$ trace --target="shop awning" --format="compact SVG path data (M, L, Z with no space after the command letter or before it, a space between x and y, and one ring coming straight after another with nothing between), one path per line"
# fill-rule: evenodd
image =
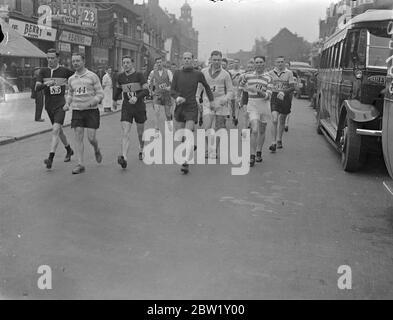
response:
M6 37L0 45L0 55L4 56L19 57L44 58L46 58L46 54L21 35L15 31L6 24L4 22L2 25L3 32Z

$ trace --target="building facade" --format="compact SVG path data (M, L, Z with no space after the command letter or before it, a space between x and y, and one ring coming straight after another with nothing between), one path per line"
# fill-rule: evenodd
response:
M302 38L293 33L286 28L282 28L270 41L266 46L267 57L266 55L267 64L273 65L275 57L279 56L283 56L289 61L299 61L308 62L311 48L311 44L306 41Z

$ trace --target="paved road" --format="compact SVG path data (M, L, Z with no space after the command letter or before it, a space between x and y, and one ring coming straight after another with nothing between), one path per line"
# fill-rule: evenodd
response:
M89 298L176 299L256 299L270 298L301 299L327 298L348 299L393 298L393 209L383 190L382 181L388 177L382 161L375 160L358 174L347 174L341 170L339 156L321 136L315 134L314 117L305 100L296 100L289 133L285 135L284 149L272 155L265 152L264 163L258 164L247 176L230 176L230 166L206 165L192 166L189 176L182 176L177 165L146 165L138 160L136 150L130 157L129 170L121 171L116 162L119 146L119 114L104 117L99 135L105 161L100 165L95 164L92 150L87 146L87 172L76 177L71 174L72 164L62 163L64 150L60 150L51 173L43 168L42 159L47 154L50 135L45 134L0 147L0 296L4 298L70 299ZM352 290L340 291L337 286L339 265L349 265L352 269ZM49 265L52 270L52 289L44 291L37 289L39 265ZM134 130L132 148L137 149Z

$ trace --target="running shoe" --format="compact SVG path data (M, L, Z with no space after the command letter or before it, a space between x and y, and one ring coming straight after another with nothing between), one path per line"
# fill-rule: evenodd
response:
M282 141L277 141L277 149L282 149L283 148Z
M65 157L64 162L70 162L71 160L71 156L75 155L74 154L73 150L71 148L69 153L67 150L67 153Z
M288 132L289 131L289 127L287 126L284 127L285 132Z
M181 166L181 172L185 174L187 174L189 171L189 164L185 163Z
M263 161L262 156L262 152L258 152L256 153L256 157L255 161L259 163Z
M48 158L44 160L44 162L46 166L47 169L51 169L52 167L53 159Z
M72 170L72 174L79 174L85 171L85 167L79 164Z
M102 161L102 155L100 151L100 149L97 149L96 153L95 151L95 156L97 163L101 163Z
M124 158L124 156L119 156L118 159L118 163L124 170L127 166L127 162Z
M276 148L277 148L276 144L272 144L269 148L269 149L272 153L276 152Z
M253 167L255 164L255 155L251 155L250 158L250 167Z

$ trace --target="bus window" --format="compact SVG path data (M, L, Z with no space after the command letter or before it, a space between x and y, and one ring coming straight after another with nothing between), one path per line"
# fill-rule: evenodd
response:
M344 62L344 68L353 68L354 66L354 57L356 57L356 50L358 42L359 37L359 33L358 31L354 31L354 32L349 33L348 37L346 41L346 46Z
M358 59L357 63L359 67L360 66L364 67L366 64L366 56L367 38L368 34L366 29L362 29L360 32L358 45L357 48L357 53Z
M389 56L389 43L390 39L386 36L386 37L370 34L369 38L368 53L368 61L367 66L373 67L386 68L386 60Z
M341 65L342 56L343 48L343 41L340 41L338 44L338 52L337 67L338 69Z
M332 66L332 58L333 52L332 47L329 47L328 52L329 52L328 57L328 63L327 68L329 68L329 70Z
M334 67L333 65L334 69L337 69L338 68L339 56L339 48L340 44L338 43L336 43L334 47L335 49L335 50Z

